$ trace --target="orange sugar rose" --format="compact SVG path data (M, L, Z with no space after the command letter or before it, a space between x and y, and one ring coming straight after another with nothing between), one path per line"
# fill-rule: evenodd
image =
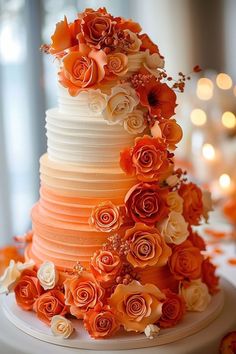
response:
M65 299L64 295L61 291L57 290L52 290L45 293L38 298L35 303L33 308L36 313L38 318L42 321L48 325L50 325L53 316L58 315L64 316L67 312L67 308L65 304Z
M105 288L111 286L120 272L122 267L122 262L119 255L115 252L107 251L104 250L100 250L96 252L92 258L90 263L90 267L91 271L98 282Z
M162 315L160 319L158 321L158 325L162 328L168 328L174 326L181 320L184 315L186 311L185 303L183 297L173 292L169 289L163 291L166 296L166 298L163 303L162 310Z
M83 318L85 313L90 309L95 307L98 304L102 305L102 301L104 294L104 290L99 286L94 277L90 273L84 272L79 277L75 276L71 279L67 279L64 283L65 293L65 301L66 305L70 306L70 313L79 319Z
M30 270L26 270L22 272L21 276L16 285L14 288L15 296L17 304L24 310L32 310L35 302L39 296L43 293L43 289L40 284L38 279L36 271Z
M190 226L188 229L189 230L189 234L188 239L193 245L193 246L197 247L202 251L206 250L206 245L204 240L195 230L194 232Z
M133 281L127 285L120 284L118 285L108 301L111 307L114 308L115 313L118 320L124 326L125 330L130 331L143 332L147 325L155 323L161 316L162 312L162 302L165 298L164 294L153 284L148 284L142 285L137 281Z
M209 292L213 295L219 291L218 284L219 286L219 277L215 275L216 267L216 266L211 263L209 258L208 258L204 260L202 264L202 280L208 287Z
M197 279L201 277L202 271L202 267L203 257L200 252L199 248L193 246L191 242L187 240L181 244L173 247L172 251L172 255L170 256L169 263L170 270L178 280L185 279Z
M120 327L120 325L117 320L114 312L108 305L104 306L97 305L94 309L90 309L85 315L84 320L84 324L85 328L88 332L92 338L97 339L106 338L112 336Z
M159 123L159 127L160 127L162 134L163 139L164 137L165 142L170 149L172 150L176 149L176 144L181 141L183 135L182 128L177 124L175 119L169 119L171 120L165 119Z
M224 336L222 340L221 341L220 345L220 349L219 353L222 354L235 354L236 352L236 331L233 331Z
M120 159L120 165L123 170L129 175L136 175L137 179L148 182L157 180L162 179L167 177L171 174L172 170L172 165L171 161L168 157L167 147L163 140L159 138L152 138L146 135L141 138L136 138L134 147L128 148L121 152Z
M126 74L128 70L128 58L125 54L121 53L113 53L108 55L107 56L107 64L105 68L106 70L106 78L109 79L114 79L118 76L122 76Z
M202 191L200 189L196 184L192 183L182 183L180 188L179 190L179 194L183 199L183 215L186 221L191 225L198 225L200 221L203 211Z
M129 251L127 255L127 259L129 263L131 263L133 267L145 268L147 266L162 266L166 264L171 253L171 248L167 245L157 229L144 225L146 224L136 223L134 227L126 231L124 239L128 242L129 246Z
M91 226L95 227L98 230L104 232L109 232L118 230L120 226L122 221L122 217L120 213L119 208L109 201L105 202L104 202L93 208L90 218L89 223L90 221Z

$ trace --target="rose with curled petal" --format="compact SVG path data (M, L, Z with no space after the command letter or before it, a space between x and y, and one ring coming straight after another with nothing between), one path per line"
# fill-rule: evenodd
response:
M89 309L94 308L98 304L102 305L102 301L104 296L104 291L99 285L95 279L90 273L84 272L78 277L76 276L69 279L69 278L64 282L65 294L65 301L66 305L70 306L70 313L79 319L83 319L85 314Z
M59 73L59 81L63 87L68 88L69 94L72 96L76 96L82 89L94 86L103 80L105 76L105 71L104 67L107 63L106 54L102 50L96 51L97 50L92 50L82 42L79 46L79 51L71 51L66 55L62 58L62 64Z
M103 306L97 305L94 309L90 309L85 315L84 320L84 326L92 338L97 339L106 338L111 336L120 328L120 324L117 320L116 315L112 308L111 307L107 305Z
M162 266L166 264L171 253L171 249L167 245L157 229L144 225L146 224L136 223L134 227L130 229L126 230L124 238L129 244L129 250L127 255L127 259L129 263L131 263L133 267L145 268L147 266Z
M124 121L124 128L128 133L133 134L137 134L141 133L145 130L146 126L143 111L136 109L135 109L130 113L128 114Z
M155 183L143 183L141 182L131 188L128 192L125 197L125 203L128 214L132 218L134 222L140 222L152 226L158 222L163 220L168 214L168 210L166 202L167 193L168 193L166 189L162 189L158 187Z
M116 316L118 320L124 327L126 331L130 331L143 332L147 326L147 325L155 323L161 316L162 312L162 302L165 298L165 296L155 285L151 284L147 284L143 285L138 282L134 280L127 285L119 284L116 288L114 292L108 300L108 302L115 312Z
M188 228L188 224L186 222L184 218L180 213L175 211L171 211L168 216L159 226L161 233L167 243L172 243L178 245L184 242L187 238L189 234Z
M37 277L37 273L35 271L31 270L24 270L21 275L21 276L16 285L14 288L15 296L17 304L24 310L32 310L35 302L43 292L43 288L41 286Z
M127 148L121 152L120 157L120 165L123 170L128 175L136 176L138 180L149 182L150 181L157 181L163 179L172 173L173 165L168 155L166 144L159 138L153 138L146 135L145 136L136 138L135 140L135 144L132 148Z
M187 311L195 311L200 312L205 311L207 307L211 301L211 297L208 291L208 288L199 278L188 283L186 283L181 286L180 293L183 297L186 304Z
M37 299L35 303L34 304L33 308L36 313L37 317L42 321L47 324L50 325L52 319L55 315L59 315L64 316L67 312L67 308L65 304L65 299L64 295L61 291L57 290L52 290L43 294L39 297Z
M167 289L163 291L166 296L166 298L163 303L162 310L162 315L158 321L158 325L162 328L168 328L176 325L183 317L185 313L186 309L185 303L183 297L173 292L169 289Z
M105 202L103 202L99 204L100 205L94 207L91 213L90 219L89 221L91 226L95 227L98 230L104 232L109 232L118 230L120 226L122 221L122 217L120 213L119 208L109 201Z
M185 279L197 279L201 277L202 271L202 267L203 257L200 252L199 248L193 246L190 241L187 240L179 245L173 247L172 251L172 255L170 257L169 262L169 266L170 270L178 280Z
M73 332L74 330L72 323L72 322L67 319L63 316L60 315L56 315L52 317L51 322L51 329L52 333L56 336L62 337L65 339L69 338Z
M207 258L203 261L202 266L202 280L208 287L209 292L213 295L214 294L218 292L219 290L218 285L219 287L219 277L215 275L216 270L216 266L215 265L211 263L209 258Z
M176 211L174 212L182 213L183 209L183 200L178 193L178 191L171 191L173 192L169 192L167 196L167 203L171 211Z
M111 286L120 272L122 268L122 262L120 256L115 252L108 251L102 250L96 251L92 258L90 263L90 267L91 271L98 282L105 288Z
M183 134L182 128L177 124L175 119L163 119L159 124L160 130L161 128L162 135L167 145L170 150L175 150L176 148L176 144L182 140Z
M109 79L114 79L118 76L122 76L126 74L128 70L128 57L123 53L114 53L107 55L107 64L105 68L106 70L106 78Z
M189 183L182 183L179 190L179 194L183 199L183 215L186 221L191 225L198 225L203 214L203 209L202 192L200 188L195 184L191 182Z

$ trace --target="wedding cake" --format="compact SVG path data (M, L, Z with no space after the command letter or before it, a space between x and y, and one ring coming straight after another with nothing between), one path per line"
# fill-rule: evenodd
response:
M182 320L188 311L205 312L218 290L218 278L215 274L215 267L204 253L205 243L194 228L207 219L211 206L209 193L187 180L186 172L175 167L174 156L176 145L182 138L182 129L174 118L176 105L176 92L183 91L188 76L180 73L176 82L164 70L164 58L146 33L142 33L139 24L121 17L114 17L102 8L95 11L88 8L69 24L66 17L57 24L50 46L43 45L44 51L53 56L58 67L58 107L46 111L47 153L40 158L40 199L32 211L32 234L26 235L29 242L25 252L26 262L22 264L12 262L1 280L1 285L7 291L14 289L16 303L24 310L33 311L38 318L51 328L53 334L68 338L73 331L72 316L80 321L93 339L112 337L121 329L145 334L151 338L167 328L176 326Z

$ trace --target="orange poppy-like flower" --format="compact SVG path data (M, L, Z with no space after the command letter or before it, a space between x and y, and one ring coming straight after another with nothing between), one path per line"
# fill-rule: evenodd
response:
M145 268L147 266L162 266L166 264L171 253L171 248L166 244L164 239L156 228L153 228L140 223L136 223L134 227L130 229L126 230L125 234L124 239L128 241L129 246L129 250L127 255L127 259L129 263L131 263L133 267Z
M78 51L71 51L63 57L61 69L59 73L59 81L61 85L67 88L71 96L77 96L81 89L93 86L97 84L103 80L105 75L105 71L104 67L107 63L107 58L105 52L101 50L91 50L88 46L83 43L80 43Z
M109 232L113 231L118 230L120 226L122 221L122 217L120 213L119 208L109 201L105 202L103 202L98 205L94 207L91 213L90 220L89 219L90 224L98 230L104 232Z
M188 229L189 230L189 234L188 239L193 245L193 246L197 247L202 251L206 250L206 245L204 240L195 230L194 232L190 226Z
M123 53L113 53L108 55L107 56L107 64L105 68L106 70L106 78L114 80L117 76L122 76L126 74L128 70L128 57Z
M166 189L162 189L158 187L155 183L145 183L141 182L131 188L128 192L125 197L125 204L129 215L133 220L135 222L140 222L151 226L164 219L168 214L168 209L166 200L168 192Z
M105 288L110 287L120 272L122 268L122 262L119 255L115 252L108 251L104 250L100 250L96 252L95 253L92 258L90 263L90 267L91 271L98 282Z
M197 279L201 277L202 271L202 267L203 257L200 252L199 248L194 247L190 241L186 240L181 244L173 247L172 254L169 259L169 264L170 270L178 280L187 279Z
M21 275L21 276L16 285L14 288L15 296L17 304L23 309L26 310L32 310L35 302L39 296L43 293L43 289L40 284L39 280L38 280L36 271L30 270L24 270Z
M175 113L176 101L176 94L166 83L162 83L153 76L145 85L140 85L135 89L140 99L141 106L147 107L149 111L152 116L156 116L158 118L163 118L168 119L172 117Z
M84 323L85 328L93 339L100 339L109 337L113 335L120 327L120 325L117 320L114 311L108 305L104 306L96 305L94 309L90 309L85 315L83 323Z
M150 53L150 54L157 53L160 55L159 49L157 45L153 43L149 36L145 33L140 35L139 36L140 40L141 38L142 43L140 49L142 51L146 51L148 49Z
M115 19L117 23L117 28L120 30L127 30L127 29L135 33L139 33L142 29L138 22L134 22L130 19L126 19L122 17L116 17Z
M147 325L153 324L161 317L162 313L162 302L165 298L165 296L155 285L151 284L147 284L143 285L138 282L134 280L127 285L119 284L116 288L114 292L108 300L108 302L115 312L117 318L120 323L124 326L125 330L130 331L143 332Z
M99 286L94 277L90 273L84 272L80 276L76 276L69 278L64 282L65 294L65 301L66 305L70 306L70 313L79 319L83 318L85 313L90 309L95 307L98 304L102 305L102 301L104 294L104 290Z
M221 339L220 348L220 354L235 354L236 352L236 331L233 331L224 336L222 340Z
M174 150L176 149L176 144L181 141L181 140L183 136L182 128L177 124L175 119L169 119L171 120L165 119L164 119L160 121L159 126L161 130L162 136L164 139L169 149Z
M166 298L164 302L163 301L162 311L162 315L160 319L158 321L158 325L162 328L168 328L176 325L183 317L186 311L185 301L184 301L183 297L173 292L169 289L165 289L167 290L163 290L163 292L166 296Z
M204 260L202 264L202 280L208 287L209 293L213 295L214 294L218 292L219 290L218 285L219 287L219 277L215 275L216 270L216 266L211 263L209 258L208 258Z
M183 214L186 221L191 225L198 225L203 214L203 209L202 192L200 188L195 184L191 182L192 183L182 183L179 190L179 194L183 199Z
M228 200L227 201L224 206L223 209L223 211L226 217L232 224L236 224L236 194L235 196Z
M168 156L167 147L163 140L159 138L153 138L146 135L140 138L136 138L134 147L128 148L122 151L120 155L120 165L123 170L129 175L136 175L137 179L148 182L152 181L156 181L160 179L164 179L172 173L173 167L171 160Z
M67 312L67 308L65 304L65 299L64 295L61 291L57 290L52 290L45 293L38 298L34 304L33 308L36 313L37 317L42 321L48 325L50 325L53 316L59 315L64 316Z
M5 270L8 266L11 260L15 260L17 262L24 262L24 257L19 253L19 249L17 247L13 246L7 246L5 247L0 249L0 275L4 273Z
M85 11L81 21L81 31L86 42L89 46L94 47L98 49L105 47L107 43L107 39L113 36L114 31L116 22L114 21L112 16L105 11L101 12L102 11L95 11L91 10L89 11Z

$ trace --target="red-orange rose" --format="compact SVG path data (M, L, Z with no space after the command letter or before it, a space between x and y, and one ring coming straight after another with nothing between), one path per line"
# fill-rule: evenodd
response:
M98 304L102 305L102 301L104 293L104 291L98 284L92 275L92 274L85 272L78 277L76 276L70 279L68 279L64 282L65 292L65 303L70 306L70 313L75 316L79 319L83 318L85 313L90 309L95 307Z
M140 85L135 89L140 99L141 105L148 108L151 115L160 118L170 119L175 113L176 101L176 94L166 83L162 83L153 76L149 82L144 86Z
M134 222L140 222L149 225L154 225L159 221L163 220L168 214L168 210L166 201L167 195L167 190L159 188L156 184L152 183L139 183L131 188L128 192L125 198L125 202L128 213L130 215Z
M33 308L36 313L38 318L45 323L49 325L50 325L52 317L56 315L60 315L63 316L67 313L67 309L65 305L65 299L64 295L61 291L57 290L52 290L50 291L45 293L38 298L35 303Z
M182 183L180 188L179 190L179 194L183 199L183 214L186 221L191 225L198 225L200 221L203 211L202 192L200 188L198 187L193 183Z
M236 352L236 331L233 331L224 336L222 340L221 339L220 350L220 354L235 354Z
M112 252L103 250L100 250L96 252L95 253L91 260L90 265L91 271L98 282L104 287L110 287L120 272L122 267L122 263L120 257L116 252Z
M34 271L28 270L26 270L22 272L21 276L14 289L16 301L19 306L23 309L26 310L32 310L34 304L38 297L43 293L43 289L41 286L37 277L37 273Z
M120 159L120 165L123 170L129 175L136 175L137 179L144 181L155 181L166 178L172 173L173 165L169 157L168 156L167 147L163 140L159 138L154 138L147 136L145 136L140 138L136 138L134 147L126 149L121 152Z
M158 325L162 328L168 328L176 325L182 318L186 310L185 305L184 299L179 295L173 292L169 289L163 291L166 296L166 300L163 302L162 311L162 315L160 319L158 321Z
M141 38L142 43L140 49L142 51L146 51L148 49L150 53L150 54L157 53L160 55L159 49L157 45L152 42L152 41L146 33L139 35L140 40Z
M193 246L190 241L186 240L181 244L173 247L172 254L169 259L169 266L171 271L178 280L185 279L197 279L201 277L202 271L202 267L203 257L200 252L199 248Z
M190 226L189 229L188 227L189 233L188 240L192 242L193 246L197 247L202 251L206 250L206 245L204 240L195 230L194 232Z
M103 307L99 305L97 305L94 309L90 309L85 315L84 320L84 324L85 328L89 333L92 338L98 339L110 337L112 335L118 330L120 326L116 318L114 311L107 305Z
M211 263L209 258L208 258L204 260L202 264L202 280L208 287L209 292L213 295L219 291L218 284L219 286L219 277L215 275L216 267L216 266Z
M162 134L163 139L164 137L165 142L169 148L169 149L173 150L176 149L176 144L181 141L183 135L182 128L177 124L175 119L169 119L171 120L165 119L160 121L159 126L161 130Z

